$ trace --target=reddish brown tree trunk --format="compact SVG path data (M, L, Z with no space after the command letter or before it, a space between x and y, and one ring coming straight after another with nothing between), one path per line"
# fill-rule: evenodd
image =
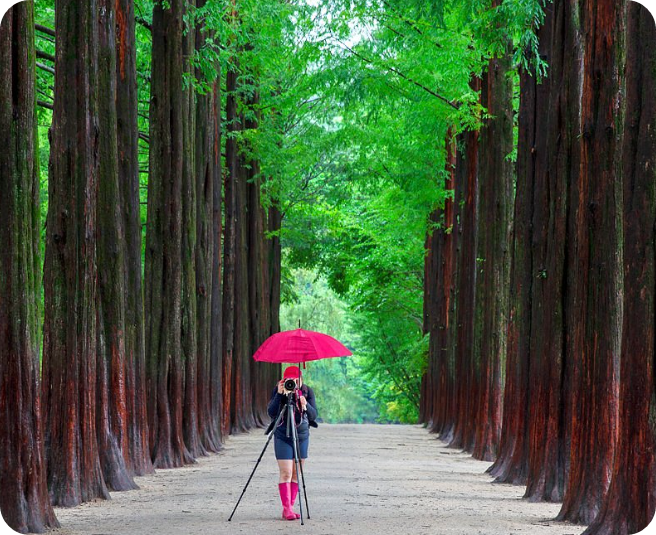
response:
M236 85L237 73L229 69L226 75L226 121L228 133L225 145L226 151L226 172L224 176L225 183L224 188L225 207L223 287L222 320L223 327L222 360L222 378L223 414L221 422L223 436L230 433L234 420L234 397L233 376L234 342L235 333L234 324L235 289L236 229L236 211L235 178L238 166L237 142L234 136L239 132L238 118L236 107Z
M568 298L566 306L566 358L572 366L570 378L571 442L569 475L559 518L575 522L590 523L598 513L603 498L608 488L617 435L619 360L622 320L622 239L621 220L622 176L621 167L623 69L622 35L624 31L626 4L612 0L589 0L582 3L581 12L584 58L582 76L581 129L579 172L577 179L571 183L571 215L568 226Z
M445 166L446 178L444 186L446 193L443 209L436 210L429 218L433 227L429 232L425 276L425 299L429 338L429 367L427 377L430 410L427 414L431 431L438 433L446 440L451 433L453 424L452 407L453 403L452 399L453 363L449 352L451 339L451 314L453 305L455 258L455 222L453 202L455 165L455 142L450 131L446 135L446 161Z
M253 361L250 351L251 345L250 315L249 308L249 289L250 285L248 263L249 254L248 249L248 232L249 220L248 216L247 167L246 157L243 152L238 150L237 159L237 166L234 170L235 227L234 302L234 366L233 370L234 412L233 432L240 432L248 430L255 426L255 422L253 414L253 396L251 380ZM239 120L240 124L245 125L243 113Z
M643 530L653 519L656 506L653 490L656 484L654 449L655 430L653 421L654 407L654 340L655 316L654 309L656 286L655 275L656 183L656 69L656 30L652 16L644 7L636 3L629 3L627 27L626 88L626 108L623 149L624 295L624 311L621 350L619 429L619 439L613 465L610 488L603 501L599 514L585 533L589 535L626 535Z
M276 201L274 201L268 212L268 230L273 233L269 245L269 270L270 328L269 335L274 334L280 331L279 310L280 312L281 286L281 244L279 234L282 223L282 217ZM278 376L278 367L274 367L272 374L275 378Z
M454 412L456 416L452 439L449 443L450 447L471 451L474 440L474 406L473 399L475 390L472 347L473 341L473 324L476 271L476 256L477 242L476 229L478 213L477 209L478 199L478 170L479 136L478 132L465 132L463 136L464 150L456 153L456 182L463 184L463 205L461 219L462 234L458 262L460 266L457 293L457 301L455 380L456 387ZM472 84L473 90L480 90L480 79L475 79Z
M428 358L428 366L423 381L423 389L420 405L420 415L421 421L426 423L429 429L433 431L434 419L434 412L436 392L437 372L437 360L436 356L437 336L437 286L436 282L438 277L436 261L439 253L439 244L437 227L440 219L440 210L434 210L428 217L429 229L426 234L425 243L424 273L423 332L429 337Z
M127 405L128 447L128 467L136 476L153 472L148 441L146 390L143 301L141 251L141 229L139 183L138 138L137 112L138 108L134 6L133 0L117 0L116 5L116 61L117 85L116 98L119 188L121 194L120 203L125 238L124 271L126 276L125 307L125 340L126 368L125 385Z
M70 0L60 0L55 5L57 50L53 122L51 137L49 185L49 203L44 274L45 304L43 371L43 392L46 452L48 459L48 480L52 503L56 505L71 506L90 500L109 497L103 477L98 454L96 426L96 383L97 317L96 218L98 183L98 134L99 126L96 97L98 37L96 19L98 5L96 1L81 3Z
M0 474L0 510L4 519L13 530L20 532L41 532L58 525L50 502L47 488L40 400L39 346L40 342L39 315L39 297L41 285L39 195L39 177L36 122L34 23L33 2L19 2L7 11L0 27L0 77L6 81L11 80L0 93L0 179L0 300L0 427L0 456L3 465Z
M156 1L153 12L152 36L153 40L150 123L150 172L148 188L148 219L146 257L146 294L145 311L147 320L146 351L148 362L147 390L149 397L148 415L153 467L176 467L194 461L184 443L183 434L183 369L181 339L182 305L182 188L187 154L184 148L183 116L185 108L182 79L183 69L183 32L184 0L171 0L166 3Z
M196 119L196 95L192 84L183 91L183 145L185 153L185 160L183 165L182 198L182 322L181 340L184 368L184 392L183 423L185 444L193 458L208 454L200 441L198 414L198 376L199 348L198 341L199 335L196 256L197 252L198 198L196 168L196 150L195 143L197 134ZM196 45L196 32L188 20L183 35L183 77L189 78L194 75L189 58L194 56ZM186 0L187 9L195 9L195 0ZM201 119L207 121L207 115Z
M549 84L536 73L521 70L520 78L519 137L517 151L517 171L512 258L505 389L504 396L504 416L499 456L490 471L497 481L518 484L526 484L528 473L528 446L529 440L528 413L530 404L529 375L531 358L530 343L533 326L531 312L532 306L531 301L533 281L536 277L536 270L533 263L533 217L536 174L543 175L546 153L546 131L549 90ZM545 20L538 32L540 58L546 61L551 57L550 51L553 7L548 4L545 8Z
M251 366L251 384L253 417L258 426L267 426L269 419L266 410L270 392L273 382L270 377L270 364L254 361L251 357L269 335L271 329L270 300L268 295L269 259L266 249L267 244L265 236L266 216L261 200L261 188L260 167L258 159L253 159L248 163L246 188L248 219L248 269L250 345L248 355ZM247 129L257 129L259 122L259 95L257 91L248 105L252 108L253 118L244 122Z
M220 78L214 84L214 88L211 103L211 125L213 134L211 149L212 163L210 173L213 203L212 212L212 234L211 238L212 254L212 269L211 273L212 285L211 297L210 360L209 366L210 388L211 420L215 438L219 447L223 437L223 428L224 422L222 374L223 368L223 299L222 268L223 264L222 255L222 185L223 181L221 159L221 111Z
M98 363L97 404L97 426L99 455L105 481L110 490L128 490L137 488L126 466L129 456L127 400L126 394L125 313L126 277L125 266L126 246L119 180L118 165L117 110L117 69L115 4L113 0L99 0L98 31L99 38L98 59L98 110L103 124L99 131L98 240L97 244L99 296L98 307L98 335L97 358Z
M67 0L56 4L57 51L55 97L52 129L46 255L44 272L45 308L43 371L43 388L49 487L53 504L72 506L91 499L109 497L101 472L96 440L96 367L97 321L96 217L98 174L98 122L96 98L92 88L96 86L97 32L94 16L98 5L94 2L82 5ZM75 48L78 38L83 45Z
M545 124L536 125L537 132L546 131L546 147L536 146L536 167L535 174L532 233L533 277L531 304L531 321L535 328L531 330L529 380L530 401L528 417L529 439L529 461L526 497L533 501L559 501L563 496L568 459L567 436L566 376L569 372L563 357L564 349L565 253L569 198L568 184L576 178L577 155L574 149L577 143L580 54L580 33L571 3L567 0L555 0L553 7L552 26L544 29L550 34L549 70L545 83L549 86Z
M216 166L220 164L216 153L220 152L217 127L220 119L214 106L215 95L213 89L207 93L197 95L196 111L195 169L197 204L196 241L195 259L196 267L197 328L198 382L197 386L198 424L200 444L207 451L218 452L221 448L221 441L218 432L218 413L213 413L212 402L212 394L215 387L212 380L212 324L213 300L215 295L213 269L220 271L218 264L214 269L214 254L215 244L214 231L215 219L214 209L215 195L214 191L217 172ZM200 50L206 43L206 34L200 27L196 32L196 49ZM198 68L195 75L201 79L203 74ZM218 202L220 212L220 191L221 186L219 181ZM199 0L198 7L204 7L204 0ZM220 230L217 229L218 243L220 247ZM216 341L217 346L220 351L220 341ZM218 80L213 83L217 86Z
M480 388L477 392L476 433L473 457L490 461L496 459L500 438L502 411L503 373L506 351L506 330L508 311L510 259L510 241L512 233L512 214L514 179L512 163L507 159L513 148L512 79L509 75L511 64L510 40L505 38L506 45L502 56L490 60L483 81L481 100L491 118L484 123L480 133L479 201L477 273L474 324L474 356Z

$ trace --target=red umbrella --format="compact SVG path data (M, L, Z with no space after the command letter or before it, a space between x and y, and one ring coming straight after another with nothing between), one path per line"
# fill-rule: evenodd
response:
M256 361L261 361L275 363L298 363L327 358L348 356L352 355L351 351L336 339L327 334L300 329L281 332L273 335L266 340L255 353L253 357Z

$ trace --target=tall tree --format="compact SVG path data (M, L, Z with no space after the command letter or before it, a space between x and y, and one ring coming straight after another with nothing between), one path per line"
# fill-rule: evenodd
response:
M197 269L196 261L198 212L195 144L197 132L196 127L196 93L189 82L183 92L183 145L185 153L183 168L182 195L182 307L181 340L184 368L184 397L183 416L184 438L186 446L193 457L207 454L200 440L198 421L198 363L199 357L198 336ZM196 49L196 34L193 20L190 15L187 19L187 26L183 33L183 58L192 58ZM189 81L196 74L192 69L191 63L188 59L183 61L183 77ZM186 0L186 8L192 12L195 8L195 0Z
M97 421L98 447L104 478L110 490L127 490L137 488L128 470L126 461L130 462L127 407L125 335L126 331L126 252L125 227L121 202L122 198L119 184L117 86L116 14L114 0L98 0L98 113L102 120L102 126L98 132L99 171L97 219L98 297L97 388Z
M109 497L101 469L97 444L96 421L96 375L98 279L96 248L98 177L99 170L98 133L100 128L96 98L98 33L96 18L98 7L96 0L82 3L71 0L55 1L56 71L49 177L49 197L44 274L45 304L43 362L43 395L46 451L48 466L48 483L53 505L72 506L84 501Z
M120 204L125 237L124 272L126 277L125 306L125 328L126 376L125 383L127 406L129 452L128 467L136 475L143 475L153 471L148 436L144 326L144 309L142 275L142 249L139 184L138 129L138 100L136 56L134 0L117 0L116 5L116 78L117 82L116 101L119 188L121 195Z
M655 161L656 149L656 105L654 98L656 87L656 29L653 18L645 7L633 2L628 5L627 29L626 86L626 107L624 129L623 154L624 294L624 309L621 348L618 444L613 464L610 488L603 501L600 512L585 533L589 535L626 535L642 531L653 519L656 506L653 491L656 478L654 452L655 431L653 422L654 400L655 315L656 279L655 239L656 219Z
M41 416L39 358L39 309L41 281L39 196L39 170L37 154L37 138L35 76L34 5L32 1L18 3L7 11L0 26L0 74L3 80L11 80L0 92L0 142L3 149L0 154L0 250L0 386L0 452L3 466L0 472L0 510L5 521L17 532L41 532L58 525L48 496Z
M531 360L530 342L533 325L531 313L532 286L536 277L536 270L533 263L533 222L535 183L545 172L546 150L546 131L549 85L542 75L530 68L522 68L520 72L520 103L518 121L518 135L516 173L517 178L513 221L512 258L510 284L510 305L508 321L508 333L502 432L498 457L490 471L498 481L524 485L527 479L528 465L528 412L530 404L529 372ZM553 8L550 4L545 6L545 19L537 32L539 58L550 58L551 33Z
M456 389L454 394L456 398L456 419L450 446L470 451L474 442L475 405L473 401L474 375L472 346L474 333L472 320L475 307L476 257L476 229L478 214L478 184L479 133L475 131L468 131L462 134L463 149L456 152L456 183L463 186L463 203L461 219L462 232L461 237L461 245L457 261L460 265L457 291L456 318L456 356L455 365ZM473 90L480 90L480 79L474 78L472 85Z
M215 329L220 330L220 316L214 319L215 299L219 299L218 276L220 272L220 213L221 185L218 181L220 176L220 121L217 94L219 81L217 76L205 93L197 95L196 108L195 170L197 205L196 243L195 255L196 277L197 319L198 324L197 353L198 360L197 373L198 424L201 446L208 451L218 452L221 447L219 428L219 409L212 406L212 402L220 391L220 381L216 381L213 372L216 368L213 357L220 354L221 343L212 336ZM196 50L201 51L207 42L207 31L199 24L196 30ZM197 67L196 78L202 78L205 74ZM205 0L198 0L197 5L202 9L205 5ZM218 221L215 221L215 203L218 204ZM215 69L221 68L217 61Z
M473 457L490 461L496 459L500 437L502 413L503 372L506 350L506 330L509 300L510 241L512 233L512 214L514 183L514 170L508 157L513 149L513 111L512 106L513 84L511 73L511 43L508 35L503 35L500 55L491 59L483 76L481 102L491 117L484 122L480 135L479 194L479 218L477 222L477 270L474 350L480 384L475 394L477 398L476 435Z
M571 439L569 474L559 518L589 524L597 515L604 496L608 488L617 438L619 359L622 325L622 158L624 71L624 51L622 34L625 30L626 3L613 0L589 0L581 4L583 47L579 175L571 184L571 210L568 222L566 328L567 340L565 357L571 365L570 385Z
M223 427L224 403L222 378L223 364L223 280L222 237L223 233L222 214L223 205L222 200L223 169L221 162L221 95L219 78L214 84L211 102L211 126L213 133L213 142L211 146L211 165L210 179L212 183L212 196L213 200L211 237L212 259L211 283L212 287L211 295L210 360L209 366L210 388L210 403L212 423L216 440L220 442L223 438Z
M554 0L552 25L547 27L550 53L547 59L550 68L545 82L548 86L547 112L536 117L545 121L536 125L536 131L546 131L546 147L536 146L537 163L544 162L544 168L536 169L535 176L532 227L533 283L531 287L531 323L537 327L531 330L529 380L531 399L528 417L529 439L529 460L526 497L533 501L560 501L563 495L568 458L566 432L566 377L569 372L564 358L565 338L565 253L569 198L568 186L577 176L577 153L575 149L579 124L578 78L581 53L579 26L572 3L567 0Z
M235 291L236 233L236 181L235 177L238 169L238 150L236 137L240 129L239 118L237 112L237 100L236 87L237 79L236 66L230 66L226 74L226 119L227 137L225 142L226 162L226 171L224 175L224 205L225 217L223 255L222 335L222 404L223 412L221 422L222 432L224 436L231 432L234 419L235 394L233 385L235 329L234 323Z
M182 225L183 209L182 205L183 179L187 155L184 148L184 118L183 63L183 30L185 7L184 0L156 1L153 10L152 37L152 64L151 85L148 208L145 277L146 353L148 362L147 389L149 397L148 416L151 452L154 467L177 467L194 461L185 445L183 435L183 387L184 365L182 361L181 329L182 325Z

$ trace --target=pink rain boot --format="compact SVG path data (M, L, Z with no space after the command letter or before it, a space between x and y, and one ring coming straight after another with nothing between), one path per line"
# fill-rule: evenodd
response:
M292 481L290 484L291 495L290 500L290 508L293 510L298 492L299 490L299 486L297 482ZM294 513L296 518L299 519L301 515L297 513Z
M283 506L282 517L284 519L291 520L295 520L296 516L291 508L290 499L290 485L289 481L284 483L279 483L279 490L281 501Z

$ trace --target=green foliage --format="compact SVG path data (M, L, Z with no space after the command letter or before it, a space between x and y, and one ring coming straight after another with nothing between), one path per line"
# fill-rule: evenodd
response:
M319 417L324 421L332 423L355 423L374 422L378 415L377 407L370 394L371 388L364 380L359 357L357 353L354 357L337 358L309 362L303 372L305 382L314 389L317 402ZM346 304L329 288L325 280L309 270L299 269L294 270L293 288L286 294L290 297L281 306L281 330L289 330L298 328L299 321L303 328L328 334L338 339L348 347L354 350L354 336L347 322Z
M354 347L355 357L310 364L306 376L316 389L321 416L330 421L416 421L419 387L427 353L427 341L423 334L423 279L425 235L434 228L428 216L452 194L445 190L445 141L448 130L453 135L478 128L487 114L470 82L482 74L491 57L501 54L508 35L512 40L515 65L544 77L547 65L538 57L536 31L544 19L543 0L505 0L493 8L491 0L291 0L207 0L186 13L185 33L205 36L188 62L184 85L203 95L218 85L225 105L225 73L236 72L239 82L235 95L242 124L256 119L256 127L240 129L233 134L245 160L259 159L264 205L276 204L281 212L283 328L294 328L300 318L304 327L329 332ZM146 231L152 11L154 0L135 0L139 113L139 146L142 228ZM47 108L38 108L43 220L47 206L47 132L53 115ZM37 22L54 28L54 0L36 0ZM52 101L52 73L38 69L39 99ZM54 55L54 43L45 35L38 34L37 48ZM222 124L222 143L226 142L226 123Z

